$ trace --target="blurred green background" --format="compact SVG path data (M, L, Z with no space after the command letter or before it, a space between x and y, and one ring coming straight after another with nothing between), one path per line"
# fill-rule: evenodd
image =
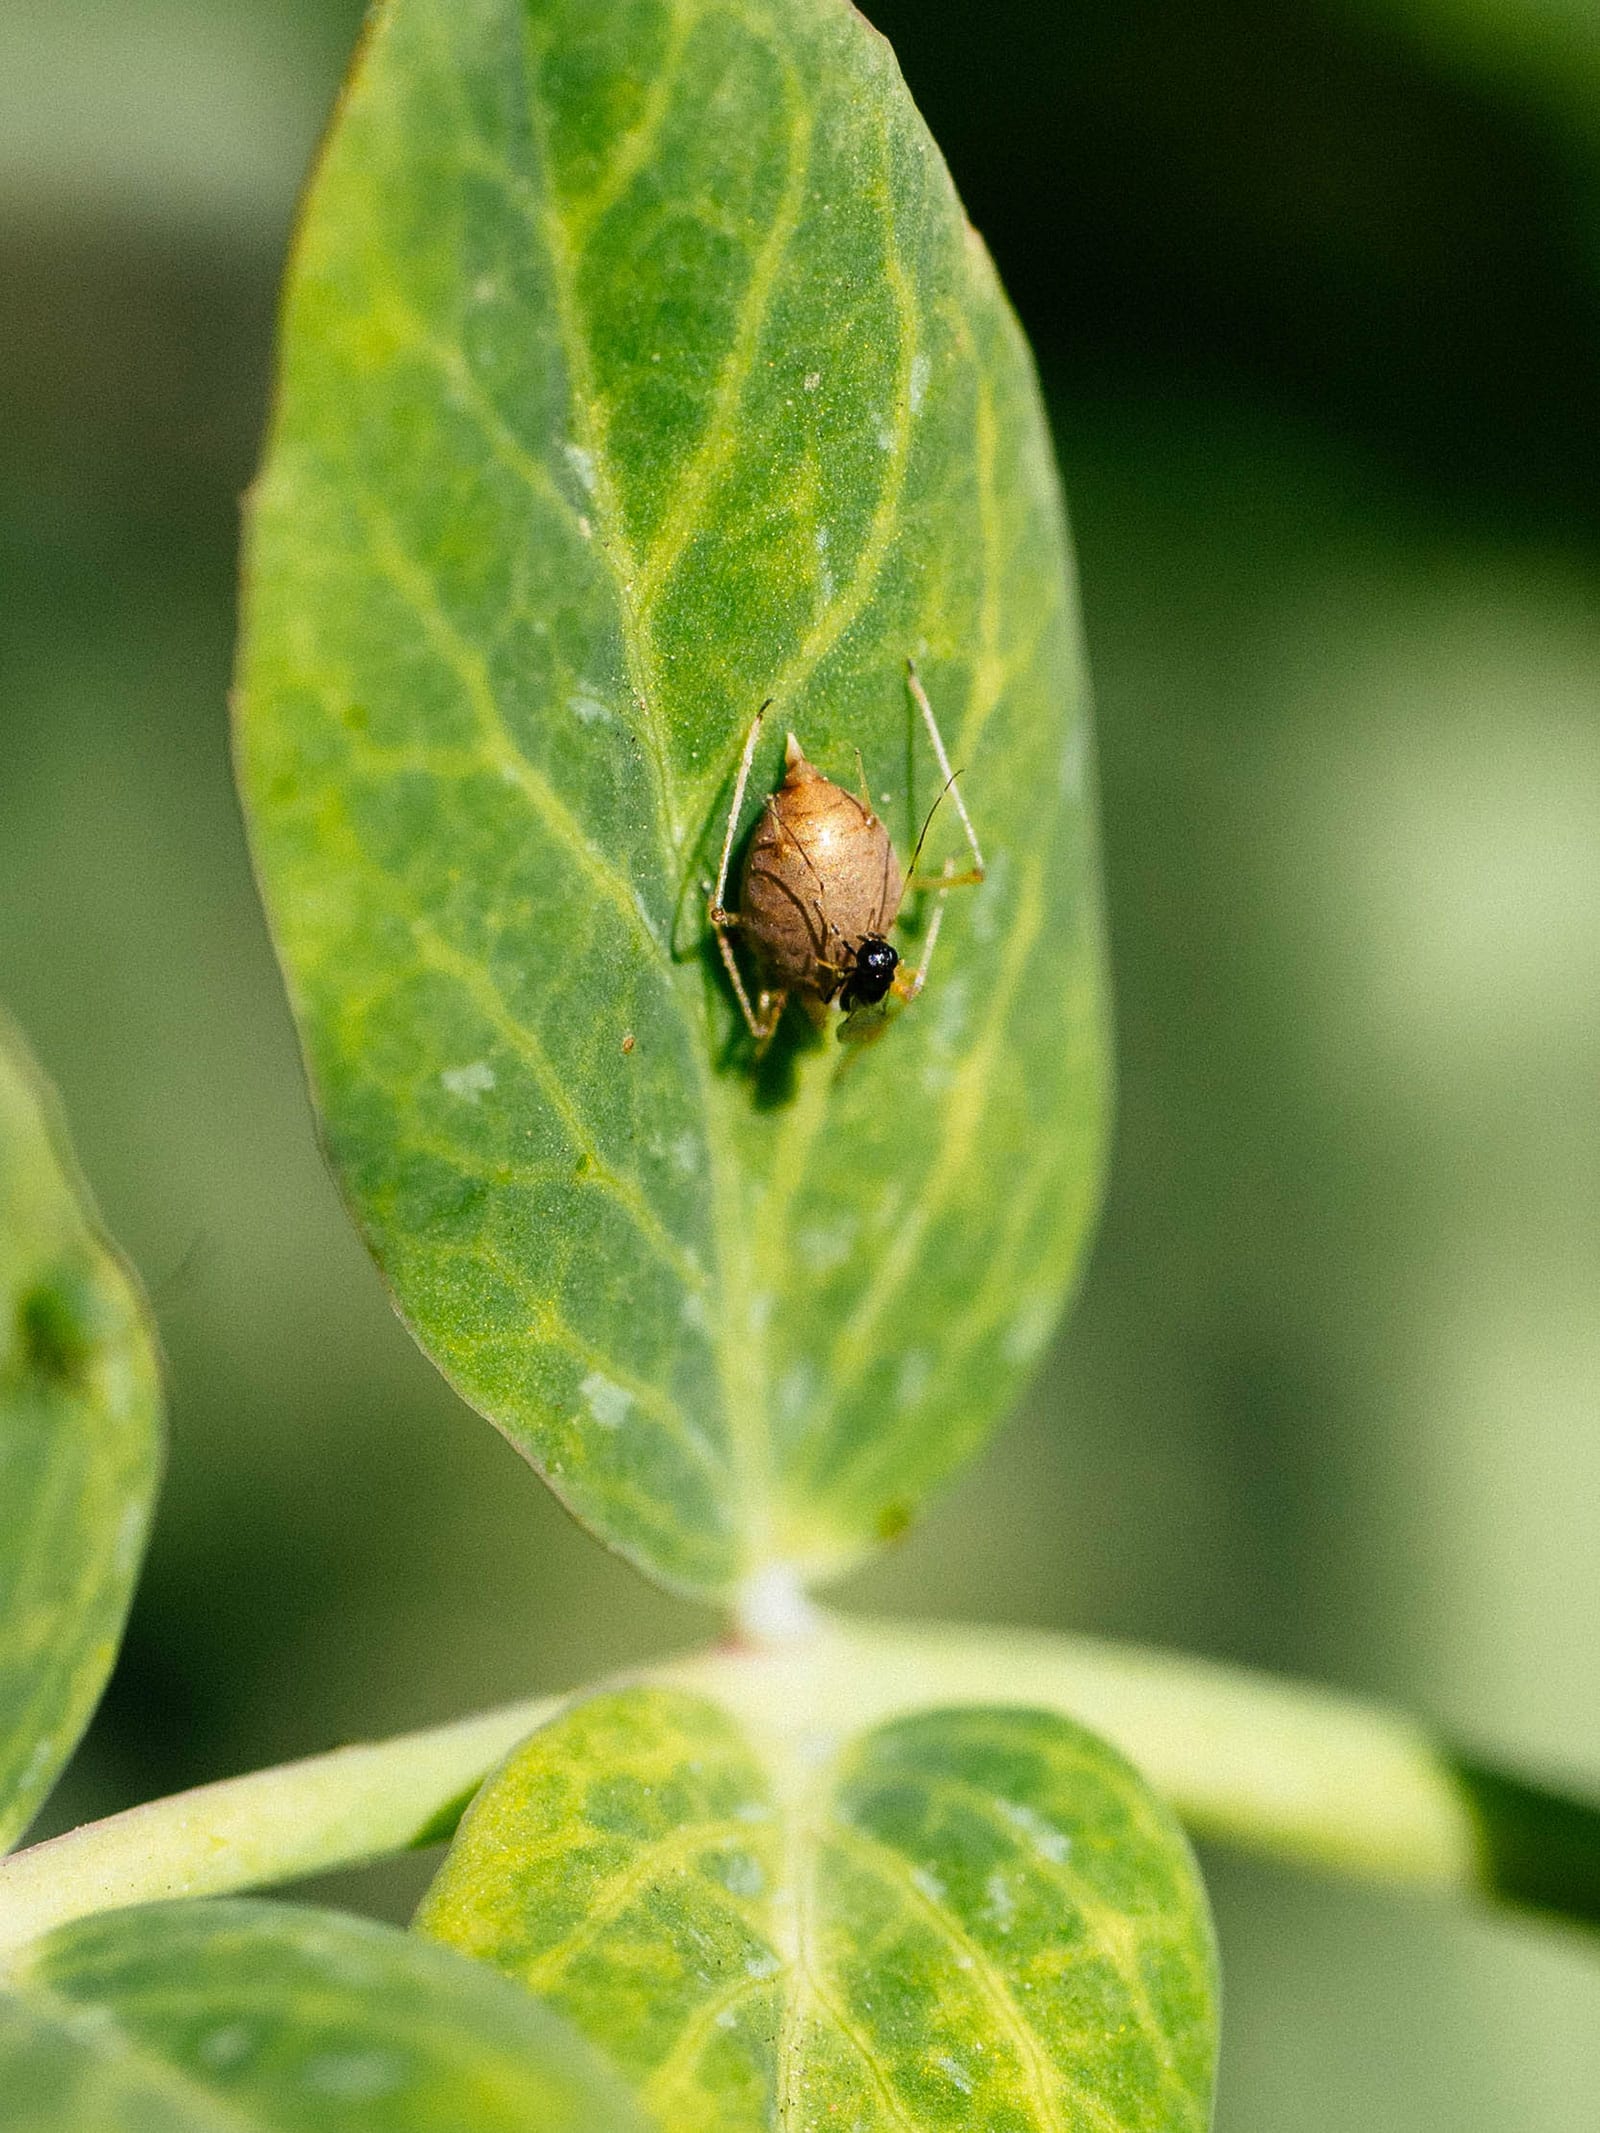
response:
M1480 1746L1559 1771L1600 1776L1600 11L1591 0L878 1L886 28L1036 340L1076 521L1097 690L1123 1097L1110 1204L1079 1305L1024 1415L903 1548L846 1590L854 1605L1086 1627L1311 1674L1413 1704ZM225 723L237 513L260 433L276 281L295 194L359 18L350 0L0 0L0 987L60 1082L105 1213L153 1288L172 1370L171 1477L122 1665L49 1827L265 1761L555 1686L702 1631L568 1525L515 1455L447 1393L392 1319L320 1164L229 785ZM1600 1962L1573 1939L1210 1859L1228 1970L1222 2133L1580 2133L1600 2116ZM410 1861L320 1891L401 1916L425 1869Z

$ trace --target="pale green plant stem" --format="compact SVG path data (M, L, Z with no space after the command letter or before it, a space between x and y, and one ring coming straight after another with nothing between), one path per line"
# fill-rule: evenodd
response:
M722 1699L755 1730L806 1738L848 1734L902 1712L942 1704L1027 1704L1066 1713L1099 1731L1144 1772L1196 1833L1343 1874L1448 1893L1498 1896L1593 1919L1600 1862L1600 1811L1462 1762L1408 1718L1354 1699L1184 1657L1039 1633L845 1623L823 1618L810 1634L709 1649L629 1677L671 1682ZM81 1915L127 1905L268 1886L445 1840L480 1779L565 1699L541 1699L370 1746L352 1747L159 1800L28 1849L0 1865L0 1953Z
M158 1799L27 1849L0 1863L0 1955L73 1918L141 1903L214 1895L290 1882L324 1870L367 1862L445 1839L486 1772L558 1707L555 1699L529 1702L383 1742L353 1746Z

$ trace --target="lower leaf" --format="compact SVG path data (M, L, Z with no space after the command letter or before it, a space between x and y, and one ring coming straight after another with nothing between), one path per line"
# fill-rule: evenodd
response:
M26 1948L0 1999L0 2125L9 2133L345 2133L642 2133L632 2107L616 2079L557 2018L479 1968L385 1926L337 1914L253 1901L156 1905L81 1920Z
M1037 1710L986 1707L924 1711L842 1739L795 1718L779 1732L748 1731L718 1703L675 1690L641 1688L592 1698L531 1737L480 1793L417 1920L420 1930L497 1965L559 2010L624 2066L666 2133L814 2133L961 2126L989 2133L1196 2132L1209 2123L1216 2032L1214 1955L1205 1896L1186 1844L1167 1811L1116 1752L1069 1720Z

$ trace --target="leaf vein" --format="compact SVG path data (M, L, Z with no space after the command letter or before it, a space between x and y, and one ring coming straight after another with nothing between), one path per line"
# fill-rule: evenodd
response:
M504 1254L487 1241L428 1239L423 1248L430 1256L471 1259L492 1269L526 1302L538 1340L564 1349L588 1369L606 1376L674 1439L681 1441L714 1476L721 1477L726 1462L677 1401L637 1374L608 1351L599 1349L589 1342ZM459 1339L458 1346L470 1350L505 1338L493 1330Z
M983 1945L968 1934L958 1920L918 1887L903 1856L859 1823L835 1822L835 1831L868 1869L890 1883L907 1908L916 1913L958 1961L964 1973L972 1977L1002 2032L1010 2039L1025 2080L1032 2116L1049 2133L1070 2133L1062 2103L1062 2090L1070 2086L1087 2114L1111 2133L1121 2133L1101 2104L1051 2064L1040 2039L1019 2006L1010 1980Z
M569 1964L621 1917L635 1896L670 1874L688 1875L687 1861L725 1836L749 1837L748 1825L730 1817L708 1822L693 1822L642 1848L635 1864L610 1880L604 1892L587 1903L583 1920L573 1932L541 1953L521 1974L524 1983L534 1992L544 1992ZM710 1877L701 1877L700 1885L746 1925L729 1891Z
M729 353L713 392L711 406L699 443L673 489L666 514L643 564L639 593L640 614L648 618L692 536L712 485L729 461L737 443L733 419L749 382L779 274L798 226L810 164L812 119L796 86L793 67L785 60L789 156L783 190L774 216L761 243L742 300Z
M616 1198L643 1236L689 1288L703 1289L707 1278L698 1262L668 1230L635 1184L604 1160L595 1138L562 1083L542 1043L528 1027L512 1015L498 986L480 966L449 944L425 918L413 914L410 923L413 937L425 966L461 987L508 1045L525 1062L576 1151L589 1159L591 1167L586 1181Z
M862 547L849 574L795 652L768 684L766 692L778 703L790 702L806 685L817 668L859 618L875 590L894 541L910 458L912 376L919 344L919 312L896 238L886 119L882 140L884 163L882 202L886 275L897 315L899 360L885 474Z
M668 36L637 120L616 140L606 169L587 195L568 201L567 215L575 247L582 248L593 229L625 191L652 155L669 113L680 79L687 42L700 17L698 8L680 4L669 7Z
M1027 1841L1025 1834L1006 1818L1000 1804L980 1786L945 1773L929 1782L928 1791L959 1797L981 1813L1018 1853L1025 1853L1029 1872L1042 1877L1060 1890L1082 1920L1128 1996L1134 2020L1149 2041L1162 2074L1188 2097L1190 2093L1178 2070L1171 2041L1152 2004L1147 1987L1125 1944L1134 1923L1102 1900L1067 1862L1054 1860Z
M571 408L593 476L593 495L600 524L597 544L610 574L617 597L625 659L651 753L661 801L657 824L670 872L675 869L683 835L670 754L643 653L634 593L637 572L612 471L606 420L580 324L574 262L568 236L553 200L552 165L538 86L540 56L530 18L528 22L529 112L530 131L543 182L530 202L519 187L511 189L544 245L550 262L556 326L567 369Z
M888 1305L909 1274L925 1233L970 1159L973 1138L983 1114L985 1093L1011 1003L1044 920L1039 864L1037 859L1024 877L1016 898L1011 929L984 1033L968 1048L947 1107L939 1154L924 1185L833 1345L833 1370L840 1385L852 1383L872 1357L871 1338Z
M618 910L658 963L667 961L666 945L642 911L633 886L594 845L546 778L528 759L511 736L481 653L464 639L446 610L433 574L404 548L387 513L372 498L365 498L363 512L375 561L393 586L409 601L433 650L461 684L481 737L487 766L512 781L574 861L589 884Z

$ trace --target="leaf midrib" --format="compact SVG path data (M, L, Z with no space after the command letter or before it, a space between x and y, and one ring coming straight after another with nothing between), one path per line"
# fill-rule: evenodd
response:
M636 568L625 533L579 311L571 252L556 206L548 135L539 88L542 55L530 16L524 22L529 137L538 163L537 212L550 263L558 335L567 367L569 403L593 468L597 542L612 580L629 681L650 748L659 795L656 829L668 888L676 882L684 841L668 745L660 720L652 664L631 589ZM692 992L699 1022L685 1048L694 1061L712 1189L712 1229L717 1255L717 1289L723 1305L715 1314L715 1347L730 1461L749 1515L742 1527L746 1553L735 1582L750 1574L765 1552L751 1540L764 1529L770 1506L770 1444L765 1422L765 1381L755 1359L759 1337L737 1247L741 1218L737 1176L727 1133L716 1131L718 1104L709 1065L711 1030L706 987L691 967L675 976L680 997Z

